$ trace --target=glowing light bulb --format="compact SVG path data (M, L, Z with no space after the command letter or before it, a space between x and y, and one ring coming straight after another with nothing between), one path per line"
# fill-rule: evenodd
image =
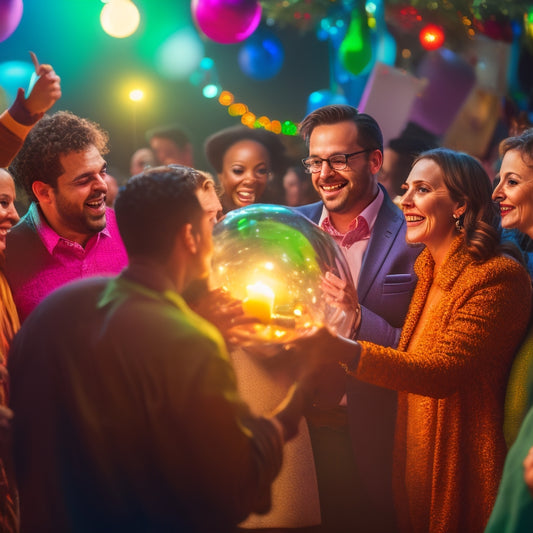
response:
M131 0L112 0L105 4L101 12L100 19L102 27L106 33L115 38L124 38L129 36L137 30L140 20L140 15L138 10Z
M144 91L141 89L134 89L130 91L129 96L130 100L137 102L143 99L144 97Z
M432 24L427 24L421 31L419 35L419 39L422 45L425 49L429 51L436 50L441 47L444 43L445 37L443 29L440 26Z

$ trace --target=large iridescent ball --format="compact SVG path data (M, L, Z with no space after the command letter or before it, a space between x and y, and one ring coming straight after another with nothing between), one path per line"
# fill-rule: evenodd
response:
M351 283L349 268L339 247L331 237L308 219L291 208L276 205L254 204L230 212L215 228L213 235L214 245L213 268L211 282L212 288L224 287L233 297L242 300L244 313L257 320L249 336L250 343L284 344L312 332L325 324L342 335L348 335L354 319L354 309L344 309L328 303L323 292L323 277L328 271Z

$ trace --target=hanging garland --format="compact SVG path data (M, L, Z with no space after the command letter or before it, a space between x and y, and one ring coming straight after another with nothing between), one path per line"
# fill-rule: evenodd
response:
M442 39L446 38L446 46L457 51L474 38L478 34L482 34L492 39L511 42L513 38L512 23L524 24L526 38L533 42L533 20L527 25L528 17L533 18L533 11L530 0L408 0L382 0L387 24L396 35L411 35L435 25L443 31ZM293 26L301 31L318 30L324 27L324 23L331 22L334 26L336 20L344 17L362 2L366 4L370 0L259 0L262 8L262 17L267 25L282 27ZM252 112L245 103L236 101L235 97L230 91L219 89L209 96L204 92L205 96L209 98L217 97L219 104L227 108L228 114L240 119L242 123L251 128L265 128L278 134L297 135L297 123L289 120L281 121L264 116L259 116ZM423 46L429 50L430 46Z
M388 25L400 34L420 30L422 26L421 22L437 24L444 28L447 38L447 45L453 49L460 49L475 37L479 33L496 40L512 41L511 22L523 23L524 19L531 10L531 0L382 0L385 6ZM263 18L267 24L283 27L291 26L303 31L314 30L318 28L322 20L329 16L335 16L335 12L350 10L363 0L259 0L263 10Z

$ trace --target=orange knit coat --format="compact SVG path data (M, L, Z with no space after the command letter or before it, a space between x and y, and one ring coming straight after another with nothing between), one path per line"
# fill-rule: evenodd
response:
M453 243L433 282L434 261L426 248L414 264L419 279L405 322L397 350L362 341L362 354L355 376L363 380L399 391L399 397L394 456L394 490L400 531L422 533L474 533L483 531L494 503L506 453L503 431L503 409L506 383L513 356L527 326L531 302L531 281L526 271L515 261L506 257L497 257L480 264L467 251L460 236ZM406 351L425 304L432 282L437 283L443 295L430 312L425 327L417 337L417 342Z

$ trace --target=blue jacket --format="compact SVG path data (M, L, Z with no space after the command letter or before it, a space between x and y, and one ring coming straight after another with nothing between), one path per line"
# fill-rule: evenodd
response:
M417 279L413 269L414 262L423 247L410 245L405 242L406 224L402 213L384 190L384 200L377 217L363 260L357 289L362 310L362 319L358 339L371 341L386 346L396 346ZM348 420L355 460L365 491L375 503L376 512L394 516L392 492L392 457L397 401L397 392L362 382L353 378L347 379ZM320 201L295 209L315 223L319 222L324 203Z

